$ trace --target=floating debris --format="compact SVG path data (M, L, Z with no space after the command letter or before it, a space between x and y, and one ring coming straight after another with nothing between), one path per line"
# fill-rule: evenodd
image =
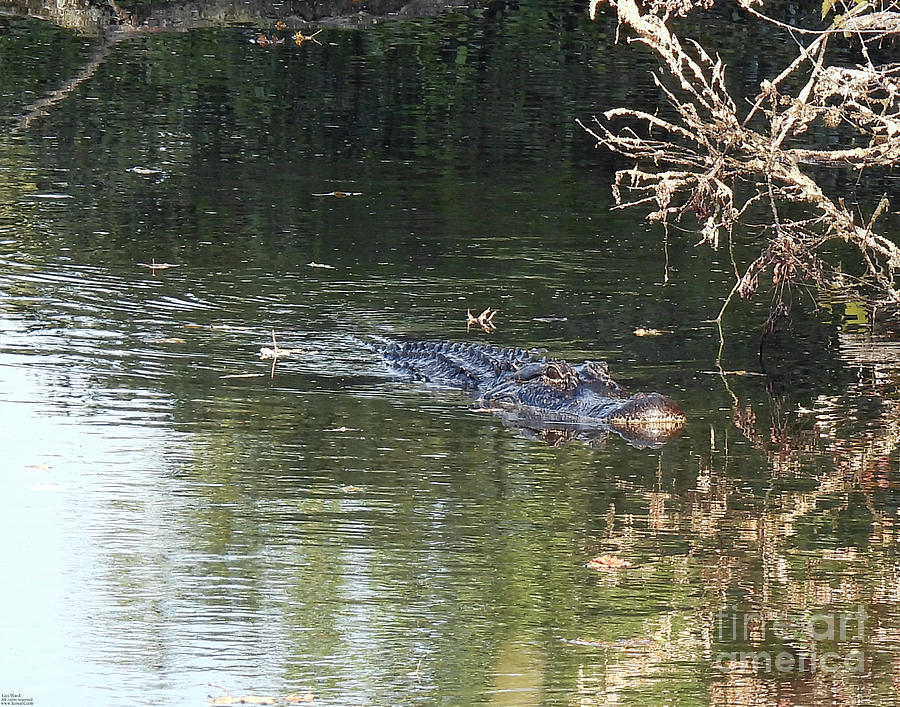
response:
M606 641L591 640L578 638L573 639L561 638L559 640L565 643L573 645L595 647L602 647L606 648L614 645L610 642Z
M297 46L302 46L306 42L311 40L315 43L321 46L321 42L314 38L324 30L320 29L310 35L304 35L299 29L293 36L294 41Z
M649 336L659 336L672 333L671 330L667 330L651 328L645 328L639 327L634 330L635 335L640 337Z
M703 370L697 372L704 375L715 375L738 376L764 376L767 374L744 370Z
M273 344L272 348L266 347L261 347L259 354L261 360L271 360L275 361L284 358L288 358L302 352L300 349L285 349L278 347L274 330L272 330L272 340Z
M631 568L633 565L629 561L612 554L603 554L589 560L585 566L591 569L606 571Z
M283 44L285 39L274 35L271 38L264 34L261 34L254 38L250 38L250 43L254 43L260 46L266 46Z
M209 695L207 700L210 705L238 705L242 704L259 705L277 705L279 701L276 697L257 695L232 695L228 689L208 682L208 686L217 688L224 691L225 695L217 697Z
M480 326L485 332L489 333L497 329L492 320L499 310L493 310L489 307L488 307L476 317L472 313L470 309L467 309L467 331L474 325Z
M140 166L135 166L125 170L128 172L140 175L151 175L162 174L162 170L151 168L144 167Z
M144 263L138 263L139 266L147 268L153 270L153 271L166 269L179 267L179 264L165 263L157 263L154 258L150 264Z
M255 334L257 329L246 327L241 327L223 324L213 325L194 323L186 323L183 328L191 329L221 331L246 334Z
M361 196L363 192L355 192L335 191L324 193L313 193L312 196L317 197L332 197L341 198Z
M289 349L262 347L260 349L259 356L261 360L275 360L285 358L289 358L301 352L299 349Z
M175 337L169 338L153 338L148 340L148 343L161 344L186 344L187 340L183 338Z
M335 270L335 266L330 265L322 263L318 263L314 261L307 263L308 268L309 267L315 268Z
M315 701L315 697L311 692L299 693L291 693L282 697L263 695L232 695L228 689L212 683L206 683L210 686L223 691L225 695L214 697L208 694L207 701L209 705L274 705L307 703Z
M246 373L244 374L228 374L219 376L220 379L231 379L254 378L263 377L266 375L262 373Z
M548 317L536 317L532 318L532 322L533 321L544 323L560 322L564 322L568 321L568 318L564 316L550 316Z

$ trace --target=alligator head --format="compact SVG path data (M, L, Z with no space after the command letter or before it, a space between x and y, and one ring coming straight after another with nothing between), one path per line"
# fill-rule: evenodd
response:
M576 423L580 428L597 422L607 425L629 440L643 446L660 444L676 436L685 422L685 414L674 401L658 393L629 395L623 387L610 378L606 364L588 361L574 366L564 361L550 361L529 363L504 376L493 386L483 392L480 401L486 408L509 412L551 425L561 423Z

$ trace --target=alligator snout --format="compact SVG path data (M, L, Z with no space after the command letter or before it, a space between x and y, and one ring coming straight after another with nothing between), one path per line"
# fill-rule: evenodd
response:
M681 408L672 400L658 393L638 393L621 402L614 412L608 418L610 423L617 424L648 426L682 426L686 418Z

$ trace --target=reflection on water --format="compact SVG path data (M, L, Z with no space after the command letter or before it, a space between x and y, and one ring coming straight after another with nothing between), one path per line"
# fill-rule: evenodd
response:
M707 323L730 287L728 262L673 238L667 255L653 232L608 208L608 178L570 121L621 95L611 53L591 48L590 61L550 61L546 42L575 59L615 28L591 25L564 5L523 2L503 15L473 14L331 34L317 54L262 53L241 30L152 35L117 44L93 76L21 136L0 144L0 414L6 439L2 503L3 631L0 690L35 698L35 704L202 704L223 685L235 695L313 693L321 704L892 704L898 664L895 372L884 348L861 336L853 303L834 302L831 328L806 322L762 352L768 376L710 377L717 341ZM685 434L658 450L636 450L613 436L605 444L549 446L474 411L465 395L395 381L358 339L373 336L482 341L539 347L565 359L608 359L613 375L635 390L656 389L679 400L690 418ZM31 36L32 56L1 77L4 111L11 115L91 55L82 39L31 21L12 20L0 51L17 58ZM731 335L729 368L759 370L755 340ZM498 308L497 332L465 331L465 311ZM301 351L275 365L258 357L275 330L279 346ZM601 553L629 561L630 568L598 571L585 563ZM765 317L750 310L734 328L751 328ZM54 41L67 48L68 64L51 54Z

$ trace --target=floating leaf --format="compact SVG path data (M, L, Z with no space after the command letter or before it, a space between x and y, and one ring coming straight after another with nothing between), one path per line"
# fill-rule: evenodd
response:
M629 568L633 566L629 561L612 554L603 554L593 558L586 563L586 567L597 570L608 571Z
M496 329L496 325L493 323L493 319L499 310L492 310L489 306L476 317L472 313L470 309L467 309L467 331L473 325L480 326L486 333L490 333Z
M264 34L260 34L259 36L250 39L249 41L260 46L276 45L284 43L284 39L274 35L271 38Z

